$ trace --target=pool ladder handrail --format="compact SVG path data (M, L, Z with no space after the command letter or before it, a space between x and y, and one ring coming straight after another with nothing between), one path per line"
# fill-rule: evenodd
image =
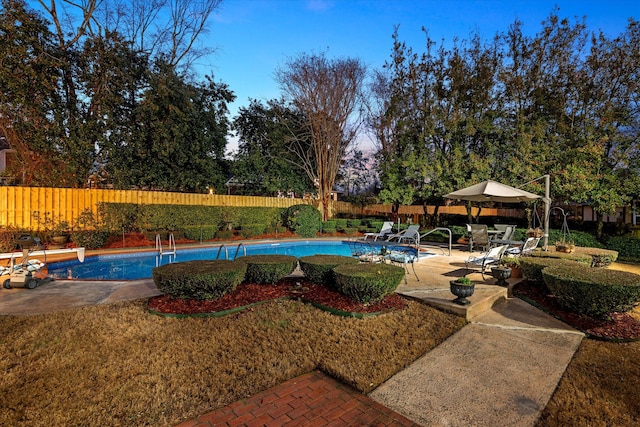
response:
M176 255L176 247L174 235L175 234L171 233L168 239L168 248L163 250L160 234L156 234L156 249L160 256L167 255Z
M423 246L427 246L436 247L440 249L445 256L445 252L443 247L438 245L431 245L421 244L420 240L432 233L436 231L445 231L449 234L448 251L448 255L451 256L452 244L452 233L449 228L441 227L437 227L423 234L419 235L417 241L417 245L418 249Z
M216 256L216 260L220 259L220 255L222 251L223 248L225 252L225 260L229 260L229 253L228 248L226 244L221 244L223 245L220 245ZM236 248L235 254L234 255L234 259L237 258L239 252L241 247L243 248L243 255L245 256L247 255L246 246L242 243L240 243Z

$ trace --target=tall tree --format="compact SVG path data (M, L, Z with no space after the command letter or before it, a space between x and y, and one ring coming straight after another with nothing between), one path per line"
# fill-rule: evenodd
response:
M282 101L274 100L268 101L266 105L256 100L251 100L249 107L241 107L238 115L234 121L234 128L239 138L239 149L232 166L234 177L242 185L239 190L240 194L263 195L274 196L280 192L285 193L292 191L297 194L309 193L313 191L313 184L305 173L296 165L297 159L295 155L289 151L287 142L292 134L299 134L304 131L297 128L302 121L298 113L288 108Z
M134 186L173 191L191 191L202 192L214 187L218 192L222 190L227 174L228 165L223 156L229 129L227 104L233 101L234 95L225 85L208 79L207 83L187 84L170 64L158 61L151 75L149 87L134 111L137 129L131 139L110 154L107 164L110 175L119 188Z
M16 161L8 172L12 175L18 177L18 182L23 185L50 185L54 183L67 181L70 177L65 171L65 166L57 148L59 143L58 137L63 131L57 118L63 102L58 90L60 82L58 70L57 47L45 21L32 11L27 10L24 2L19 0L2 0L0 14L0 85L2 92L2 99L0 103L0 130L4 135L10 147L15 150Z
M330 215L329 209L331 195L339 169L347 149L356 137L359 125L359 115L362 99L363 84L366 74L366 68L359 60L350 58L330 60L323 54L302 54L297 57L289 60L284 67L276 71L276 79L280 85L286 98L305 116L304 124L305 132L295 135L290 147L298 158L303 169L317 186L318 194L323 206L323 219L328 219Z

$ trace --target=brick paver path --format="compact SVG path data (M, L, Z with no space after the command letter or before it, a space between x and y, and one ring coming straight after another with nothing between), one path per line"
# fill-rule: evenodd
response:
M182 423L177 427L244 426L248 427L261 426L324 426L412 426L419 427L419 425L318 371L314 371L288 381L248 398Z

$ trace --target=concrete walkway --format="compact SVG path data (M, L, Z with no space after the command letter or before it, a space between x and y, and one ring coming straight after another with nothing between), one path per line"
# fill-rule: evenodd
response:
M463 307L450 303L453 298L448 286L449 280L465 274L464 260L469 256L469 252L455 251L451 256L437 256L422 260L415 267L420 280L411 277L397 289L399 293L466 317L470 323L442 344L384 383L366 397L344 386L336 386L334 381L319 373L311 376L322 392L311 386L302 391L295 385L301 382L308 383L310 379L303 376L261 393L258 400L246 399L233 405L233 410L223 408L182 424L204 426L224 412L227 418L250 412L253 416L217 425L284 425L275 420L284 413L295 414L288 418L287 425L374 425L378 419L380 425L410 425L414 423L426 426L532 426L546 405L583 337L580 333L517 298L509 298L508 289L496 286L495 279L486 276L486 281L477 273L468 274L476 283L476 292L470 298L472 305ZM57 280L32 290L22 289L0 290L0 315L34 314L86 305L150 297L159 293L151 280L111 282L98 282ZM323 399L321 404L318 396L333 393L333 402ZM360 416L346 415L355 406ZM277 400L285 403L284 407L269 403Z

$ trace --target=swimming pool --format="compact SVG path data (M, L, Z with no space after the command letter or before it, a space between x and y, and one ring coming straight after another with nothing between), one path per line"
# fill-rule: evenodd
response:
M102 280L132 280L152 278L152 268L173 262L216 259L220 251L219 259L233 259L239 244L233 244L223 247L221 251L219 246L215 246L203 248L179 249L175 255L167 255L159 256L156 251L151 251L136 253L90 256L82 264L77 260L57 262L48 265L49 277L63 279ZM242 256L246 247L246 255L277 254L289 255L300 257L318 254L325 254L351 256L351 250L347 241L292 241L288 242L249 244L240 246L237 256Z

